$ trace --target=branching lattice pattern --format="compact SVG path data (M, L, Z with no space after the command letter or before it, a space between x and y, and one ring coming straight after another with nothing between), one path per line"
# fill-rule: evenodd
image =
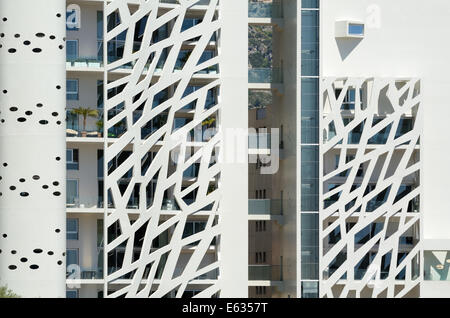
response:
M422 270L420 259L420 235L421 215L419 206L421 190L420 177L420 139L422 124L420 81L416 79L397 80L393 79L327 78L322 81L323 107L323 141L321 147L323 162L322 193L320 219L320 272L322 283L320 291L321 297L408 297L417 292Z
M108 145L105 151L105 162L109 170L105 177L105 187L112 202L107 209L106 226L119 228L118 234L107 238L106 251L108 255L121 247L124 252L122 261L115 267L108 263L107 287L116 286L109 297L147 297L182 296L188 284L199 284L202 290L196 297L216 297L220 291L218 250L221 230L218 216L220 167L216 160L222 145L221 134L212 128L206 137L205 128L219 127L219 111L222 106L218 95L221 82L219 72L220 58L217 54L209 55L204 52L219 42L220 26L218 0L203 1L197 0L164 1L154 0L128 1L114 0L105 6L106 15L120 21L104 35L109 48L124 39L123 52L115 51L116 59L109 55L106 70L109 80L106 88L109 96L105 98L105 132L121 127L122 132L114 138L108 138ZM187 218L203 217L203 229L193 234L186 230ZM201 18L195 22L187 21L191 6L201 4ZM134 222L130 221L129 201L138 198L137 209L131 212L139 215ZM144 233L143 240L137 240L138 233ZM189 89L194 83L196 90ZM215 251L211 259L211 250Z

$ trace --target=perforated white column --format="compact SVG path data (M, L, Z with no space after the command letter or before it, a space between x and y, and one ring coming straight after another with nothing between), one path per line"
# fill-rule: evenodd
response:
M65 1L57 0L0 0L0 264L0 285L5 285L22 297L65 297L65 292L65 139Z

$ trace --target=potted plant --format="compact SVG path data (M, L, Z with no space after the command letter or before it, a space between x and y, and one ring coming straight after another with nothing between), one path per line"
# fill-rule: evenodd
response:
M96 124L98 131L98 137L102 137L103 129L103 121L104 120L100 119L96 122Z
M82 137L87 137L86 124L87 117L98 117L98 111L94 109L88 108L80 107L78 108L72 109L72 113L77 115L81 115L83 118L83 130L81 133Z

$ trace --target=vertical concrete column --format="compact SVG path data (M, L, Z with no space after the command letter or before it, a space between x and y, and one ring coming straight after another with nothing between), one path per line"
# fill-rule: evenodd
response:
M65 71L65 1L57 0L0 0L0 285L6 285L21 297L65 297L65 252L66 248L65 219L66 174L65 151L65 94L66 90Z
M222 197L220 206L222 231L220 251L221 271L221 291L220 296L224 298L237 297L248 297L248 139L236 137L241 132L245 132L248 128L248 2L239 0L220 1L220 17L222 23L219 52L222 60L221 75L222 82L220 96L221 101L224 106L220 115L220 119L224 135L223 159L221 175Z

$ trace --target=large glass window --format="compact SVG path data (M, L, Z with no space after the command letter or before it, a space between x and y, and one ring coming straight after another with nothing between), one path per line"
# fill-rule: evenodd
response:
M78 249L67 249L66 252L66 263L68 266L73 264L78 265L79 263L79 256Z
M301 68L302 76L319 76L319 12L314 10L302 10L302 14L301 49Z
M68 61L74 60L78 58L78 40L67 40L66 43L66 57Z
M302 146L301 149L301 211L319 211L319 193L318 186L319 178L318 174L319 164L319 151L318 146Z
M318 228L319 220L318 213L302 213L301 216L301 279L318 279L318 263L319 259L318 252L319 243L318 232Z
M185 226L183 234L183 238L186 238L195 234L201 232L205 229L206 225L206 221L187 221L185 225ZM188 245L196 245L200 242L197 241L192 243ZM214 238L211 244L215 246L215 240Z
M67 179L66 190L66 205L69 207L73 207L77 206L79 202L78 191L78 179Z
M69 148L67 149L66 150L66 164L67 170L78 170L79 168L79 156L78 149L73 149Z
M319 106L318 108L319 100L319 80L316 78L302 78L301 83L301 143L306 144L318 144L319 140Z
M107 45L108 51L108 58L109 62L112 62L122 58L124 49L126 35L127 31L125 30L117 36L110 40ZM103 11L97 11L97 43L98 41L97 50L97 55L99 60L103 60ZM114 29L118 25L120 24L120 16L117 12L112 12L108 17L107 26L108 32Z
M79 84L78 79L67 79L66 82L66 99L69 100L78 100L79 98Z
M66 298L78 298L78 290L66 290Z
M304 281L302 282L301 283L301 293L302 293L301 297L304 298L318 298L318 282L310 281Z
M305 8L318 9L319 7L319 0L302 0L302 8L307 9Z
M74 218L68 218L66 224L66 232L67 240L78 240L79 234L78 236L79 230L79 228L78 219Z

